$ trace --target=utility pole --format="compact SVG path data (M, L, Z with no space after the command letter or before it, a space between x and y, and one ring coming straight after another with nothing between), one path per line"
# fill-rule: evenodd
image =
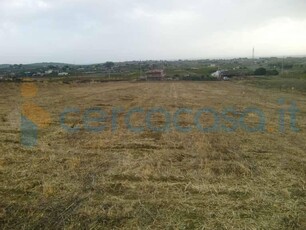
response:
M255 48L253 46L252 58L254 62L255 59Z
M284 56L282 59L282 74L284 74Z
M141 67L141 60L139 63L139 80L141 77L142 72Z

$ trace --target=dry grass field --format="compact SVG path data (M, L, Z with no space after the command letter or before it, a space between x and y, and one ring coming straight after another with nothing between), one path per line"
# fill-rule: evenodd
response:
M13 83L0 83L0 229L306 229L306 95L299 92L281 92L275 89L263 89L230 82L182 82L138 83L134 82L108 83L78 83L64 84L59 82L49 83L37 83L38 95L30 101L48 111L53 119L50 126L39 130L38 145L33 148L28 148L20 145L20 113L22 105L30 99L21 98L20 89L21 85ZM172 114L180 108L189 108L196 112L198 109L210 107L220 112L227 107L234 107L239 112L232 117L238 116L246 107L256 107L262 109L266 115L267 131L251 133L241 129L231 133L223 131L204 133L196 129L186 133L179 132L172 127L168 132L160 133L147 130L139 133L130 132L125 126L124 117L128 109L136 107L147 109L155 107L163 107ZM118 117L118 131L111 132L111 117L106 118L106 131L96 133L85 131L81 114L68 115L67 125L81 127L79 132L69 133L60 126L60 115L66 108L79 108L82 112L91 108L100 108L109 113L114 108L123 108ZM286 133L278 133L278 109L290 108L290 102L295 100L300 111L297 117L298 127L302 130L296 133L290 130L288 113L286 113ZM180 124L185 127L192 125L194 116L190 114L184 114L180 120ZM132 116L132 124L136 126L144 124L144 115L139 113ZM245 120L250 126L258 124L257 115L249 114ZM152 120L155 125L163 125L164 116L155 115ZM202 116L203 124L212 122L212 116ZM285 106L277 103L279 97L286 100Z

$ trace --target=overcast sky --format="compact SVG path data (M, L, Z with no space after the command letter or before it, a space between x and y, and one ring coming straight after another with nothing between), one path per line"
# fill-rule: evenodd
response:
M250 57L252 53L252 47L255 47L257 56L306 55L306 0L140 0L0 0L0 63L66 62L79 64L98 63L108 61L114 61L160 59L192 59L209 58Z

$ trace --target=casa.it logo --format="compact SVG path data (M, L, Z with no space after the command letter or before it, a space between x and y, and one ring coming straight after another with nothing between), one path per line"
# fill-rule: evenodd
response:
M21 95L23 99L22 107L21 112L21 145L27 147L31 148L36 146L38 141L38 136L39 130L48 127L51 123L51 117L49 113L35 103L35 99L37 98L38 94L38 89L36 85L32 83L23 83L21 87Z

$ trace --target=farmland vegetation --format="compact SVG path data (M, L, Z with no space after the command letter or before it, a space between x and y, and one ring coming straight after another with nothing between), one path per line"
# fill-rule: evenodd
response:
M184 81L162 82L99 82L100 76L88 82L78 77L68 77L67 83L62 79L40 79L33 83L4 82L0 83L0 152L0 225L1 229L152 229L306 229L305 219L306 127L305 113L306 115L305 79L303 74L292 73L296 78L286 74L275 77L244 78L239 77L229 82L188 82ZM233 107L238 113L232 116L237 120L240 112L251 106L262 109L266 115L267 131L251 133L238 129L235 133L221 131L212 133L203 133L196 129L186 133L178 132L174 129L168 132L153 132L147 129L140 133L131 132L125 127L124 117L128 109L140 107L146 110L156 107L163 107L172 114L179 108L189 108L194 111L208 107L220 112L225 108ZM30 99L50 113L52 121L49 127L39 130L38 145L32 148L20 145L20 108L27 99L21 97L20 90L22 84L34 84L38 90L37 97ZM103 131L97 133L89 132L84 129L84 121L80 116L70 115L65 124L82 128L79 132L71 133L61 128L59 116L66 108L77 108L83 112L90 108L99 108L109 112L114 108L125 108L118 118L118 131L112 132L109 126ZM278 110L289 108L293 100L299 108L297 119L299 132L291 132L288 112L285 117L286 125L284 134L278 131ZM180 125L186 127L193 126L193 116L182 114L180 118ZM145 119L142 114L135 114L131 119L131 123L137 127L141 126ZM258 117L251 113L245 120L250 127L258 124ZM163 116L156 115L151 120L156 127L166 122ZM213 117L203 115L200 122L208 126L213 123ZM191 70L196 74L209 74L213 67L204 69ZM185 71L198 67L183 66L180 70ZM286 98L283 105L278 104L278 98ZM173 74L184 75L179 71L173 70Z

